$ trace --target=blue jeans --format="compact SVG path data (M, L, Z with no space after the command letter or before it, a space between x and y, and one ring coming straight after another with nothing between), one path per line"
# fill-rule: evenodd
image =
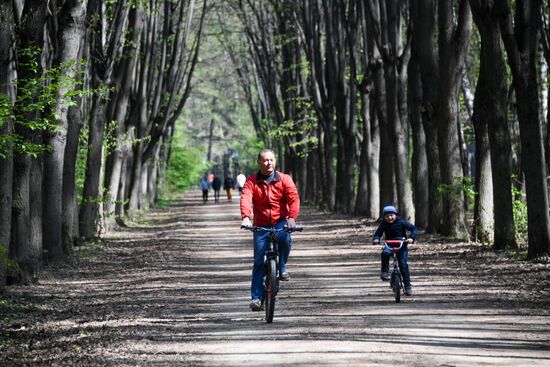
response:
M410 280L410 276L408 264L408 249L406 246L401 248L401 250L397 253L397 257L402 276L403 276L403 281L406 288L411 286ZM392 251L388 248L384 247L381 254L381 272L385 272L389 273L389 260L392 255Z
M252 273L251 294L251 299L262 299L263 295L263 278L265 274L264 263L264 254L268 247L269 237L269 232L254 232L253 236L254 246L254 264ZM286 270L286 264L291 248L291 237L290 233L283 231L277 233L279 249L279 259L280 273ZM275 224L275 229L282 229L287 223L286 219Z

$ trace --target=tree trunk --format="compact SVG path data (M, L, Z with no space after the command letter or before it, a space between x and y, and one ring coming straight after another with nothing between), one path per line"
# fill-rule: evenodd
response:
M81 205L79 211L79 234L84 239L89 239L97 236L97 223L99 215L99 204L102 194L101 168L103 152L103 141L105 132L106 116L106 100L96 92L92 98L90 113L88 117L88 144L85 174ZM96 89L105 84L108 77L108 59L96 55L104 55L102 41L104 37L102 23L103 18L102 5L98 0L89 0L87 15L87 22L90 26L88 34L89 54L97 57L91 57L91 88Z
M79 228L80 236L85 239L95 238L97 235L97 223L99 212L99 202L101 197L100 190L102 186L100 181L103 150L103 143L105 127L105 103L102 97L95 95L92 101L91 113L89 120L88 145L84 185L82 196L82 201L79 212Z
M120 183L123 172L123 163L126 158L125 151L126 128L125 125L128 109L131 89L134 84L135 76L135 68L137 64L137 57L133 57L122 60L117 74L124 76L118 80L116 98L111 99L111 107L114 111L114 118L117 122L117 126L115 131L116 139L116 146L114 150L111 154L111 163L106 173L106 177L107 197L104 204L104 212L106 219L115 214L117 202L123 201L124 197L118 197ZM130 36L124 50L124 54L134 55L138 52L143 24L142 5L131 8L129 17L130 25L129 24ZM113 221L112 218L106 220L108 230Z
M471 0L474 19L478 27L481 37L480 74L478 86L484 85L485 89L479 92L479 98L476 93L475 104L480 97L484 114L480 119L486 119L488 124L493 188L494 227L494 248L500 250L516 247L512 197L512 163L511 148L512 144L508 125L508 92L507 79L502 77L507 74L499 25L494 13L494 7L490 7L488 1Z
M12 257L16 259L20 273L15 275L17 282L28 283L36 279L40 269L42 252L42 245L41 220L42 216L41 193L42 178L41 171L41 158L32 159L25 152L14 155L14 166L12 216L12 234L10 250ZM30 53L18 55L18 79L21 86L42 76L40 56L44 39L44 27L46 16L47 4L39 0L30 0L25 2L17 34L19 40L20 50L30 51L32 45L38 54ZM41 143L41 131L31 131L23 122L36 121L40 114L38 111L28 111L22 104L29 104L38 100L38 91L27 90L26 92L35 94L28 100L18 99L15 104L15 114L20 123L15 126L15 132L23 138L25 142L34 144ZM33 64L38 66L34 69L24 66Z
M361 91L361 100L362 134L361 149L359 169L359 177L355 209L355 213L361 215L365 215L370 218L377 218L378 205L372 211L370 206L371 200L369 193L370 184L369 179L369 172L375 171L377 173L379 167L370 166L373 147L373 143L371 140L371 124L370 115L369 94Z
M49 260L57 262L63 261L65 256L62 240L62 200L63 170L65 149L67 136L69 100L67 96L74 88L78 63L79 49L83 31L86 7L86 0L70 0L65 3L60 12L58 21L60 28L58 32L57 44L59 48L54 67L59 68L61 77L59 83L56 100L55 113L57 118L55 122L57 129L47 131L45 141L49 148L44 157L44 216L43 220L44 230L44 246L48 253ZM68 78L64 83L61 78Z
M526 190L528 213L528 258L534 258L548 253L550 246L550 216L548 210L548 195L546 177L546 168L541 125L539 118L539 106L538 85L536 67L536 55L538 50L539 28L534 26L541 20L541 0L527 1L520 0L516 3L515 20L512 19L512 11L508 1L498 2L497 7L501 32L508 58L508 63L512 72L514 89L516 93L521 145L521 160L525 175Z
M4 287L6 283L6 264L11 236L13 177L13 144L8 141L4 145L0 144L0 254L0 296L4 291ZM13 41L14 15L11 1L7 0L0 0L0 104L13 107L13 82L14 77L13 72L13 51L11 46ZM0 124L0 136L11 137L14 132L13 120L7 116L0 116L3 120Z
M413 158L412 167L415 213L415 225L420 228L425 228L428 226L429 206L429 196L428 165L426 151L426 140L422 123L422 115L421 111L422 105L422 86L419 66L416 59L409 60L408 83L409 118L412 130L413 150Z
M443 209L441 196L437 189L441 182L439 157L437 125L435 121L435 111L438 96L439 72L437 60L437 48L435 44L435 2L427 0L411 0L411 15L413 27L412 58L418 60L421 77L423 103L421 107L422 117L422 123L426 139L426 154L428 166L428 192L429 196L427 233L439 232L442 227Z
M380 146L379 161L379 178L380 198L379 202L380 206L377 210L376 218L380 217L382 207L387 204L395 204L395 200L393 174L393 142L389 136L389 129L387 121L386 108L386 92L382 66L381 62L376 62L373 72L374 90L374 102L376 110L376 117L379 123Z
M78 147L80 131L82 126L82 119L80 107L80 103L76 103L78 105L69 107L67 117L68 122L67 141L65 148L63 171L62 204L62 235L63 251L66 255L71 251L79 237L78 226L74 224L78 222L78 206L76 194L76 164L78 152Z
M465 219L465 209L464 195L462 189L462 180L464 175L461 160L459 133L457 127L457 122L459 118L458 104L459 90L466 51L472 24L472 17L468 1L461 0L459 4L457 26L455 30L453 16L454 10L451 2L443 2L439 3L439 87L439 97L436 110L438 125L438 137L442 184L446 185L444 192L444 219L443 234L451 236L458 239L467 240L469 235Z
M491 117L490 99L494 91L488 88L487 79L488 70L485 70L485 65L481 59L480 66L480 70L476 90L473 119L475 134L475 189L476 195L475 200L474 211L473 236L476 241L487 243L492 241L494 237L494 220L493 189L491 159L491 153L489 148L488 121Z

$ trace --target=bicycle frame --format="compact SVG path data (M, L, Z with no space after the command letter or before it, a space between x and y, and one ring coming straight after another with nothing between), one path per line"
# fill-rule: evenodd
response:
M388 240L384 241L384 246L392 252L393 264L393 270L391 275L390 284L395 296L396 302L400 302L401 289L403 289L403 282L397 254L401 249L405 243L406 239L400 240Z
M264 296L262 300L262 305L266 304L266 322L271 323L273 319L275 303L275 296L277 295L279 288L279 263L279 250L277 233L283 231L290 232L303 230L301 228L295 227L291 228L285 227L278 229L274 227L245 226L241 226L242 229L246 229L255 232L268 232L268 246L264 254L264 279L263 283L264 289Z

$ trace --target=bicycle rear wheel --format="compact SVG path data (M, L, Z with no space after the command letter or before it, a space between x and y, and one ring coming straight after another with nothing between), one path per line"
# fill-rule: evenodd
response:
M401 289L401 274L397 271L393 271L391 277L391 286L394 293L396 303L400 303Z
M277 289L277 268L276 261L271 259L267 268L266 281L265 307L266 313L266 322L270 324L273 320L275 304Z

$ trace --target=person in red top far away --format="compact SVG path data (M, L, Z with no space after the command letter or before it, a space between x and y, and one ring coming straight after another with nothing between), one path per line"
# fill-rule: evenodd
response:
M260 170L246 179L240 198L240 206L242 221L241 226L256 226L282 228L286 225L290 227L296 227L296 220L299 214L300 200L296 187L291 176L275 170L276 160L272 149L264 149L259 152L257 162ZM267 247L269 234L265 232L254 232L253 236L254 246L254 264L252 273L251 294L251 301L250 306L253 311L260 311L263 288L262 284L264 273L263 257ZM278 235L280 258L280 267L279 272L281 280L285 281L290 279L286 266L291 247L291 234L282 230Z

